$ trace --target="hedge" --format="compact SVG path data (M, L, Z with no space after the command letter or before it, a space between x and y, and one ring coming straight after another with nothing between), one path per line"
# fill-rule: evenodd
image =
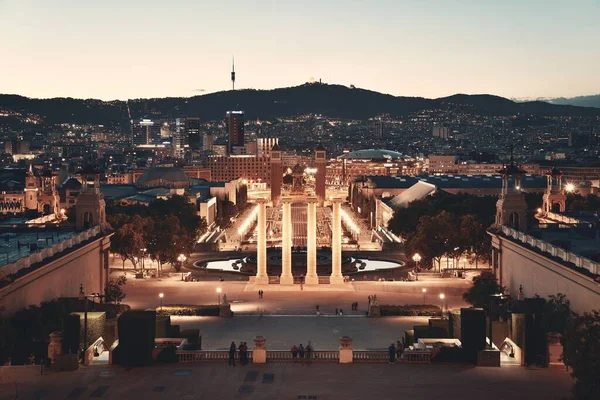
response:
M166 306L158 307L156 310L157 315L162 316L219 316L219 312L220 308L218 305L164 305Z
M395 305L380 305L380 315L383 316L441 316L441 311L440 307L433 305L405 305L401 306Z

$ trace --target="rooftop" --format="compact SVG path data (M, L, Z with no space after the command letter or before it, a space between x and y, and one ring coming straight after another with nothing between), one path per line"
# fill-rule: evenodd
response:
M461 188L470 189L474 188L483 189L487 188L492 189L501 189L502 185L502 176L497 174L490 174L486 175L430 175L408 176L368 176L367 179L374 184L376 188L407 189L420 181L435 185L439 189L456 189ZM521 188L526 189L545 189L547 186L547 177L538 175L523 175L521 178ZM509 178L509 184L513 183L513 178Z
M410 157L398 152L389 150L381 149L364 149L362 150L357 150L352 152L346 153L338 157L338 159L359 160L395 160L410 159Z

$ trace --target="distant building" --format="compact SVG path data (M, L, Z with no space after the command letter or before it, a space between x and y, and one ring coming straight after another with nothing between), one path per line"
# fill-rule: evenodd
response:
M202 149L203 151L207 151L212 150L212 149L214 142L214 136L211 134L205 134L203 137Z
M199 118L176 118L176 130L173 139L173 143L174 157L180 159L184 158L188 150L197 151L201 150L200 131L200 122Z
M449 127L439 126L434 126L432 130L432 133L434 137L438 137L443 139L447 139L450 138L452 132L451 131Z
M496 174L503 168L503 164L495 163L483 163L461 162L458 156L454 155L430 155L426 162L426 169L431 174L456 174L471 175L492 174ZM536 175L540 173L540 168L539 164L524 164L520 166L528 174L534 174Z
M233 150L234 146L238 146L243 147L245 142L244 135L244 111L227 111L226 116L226 126L228 134L228 148L230 154L234 154Z
M131 146L161 144L161 124L157 120L156 122L149 119L131 120Z
M374 137L379 139L383 138L384 134L384 123L382 119L378 118L374 120Z
M256 154L260 157L271 157L271 150L274 146L279 144L279 139L272 137L269 138L265 137L259 137L256 142L257 152Z
M255 181L260 180L264 182L268 181L270 177L270 159L266 157L259 157L252 155L233 155L229 156L215 155L208 156L208 166L211 171L211 177L213 181L230 181L239 178L245 179L249 181Z

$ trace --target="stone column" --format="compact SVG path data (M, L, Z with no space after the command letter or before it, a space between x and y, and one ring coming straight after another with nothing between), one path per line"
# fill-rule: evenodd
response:
M292 236L291 197L284 197L281 199L282 205L282 272L280 278L280 284L285 285L293 285L292 264L292 254L291 250L292 246Z
M306 284L310 285L319 283L316 266L317 234L317 222L316 209L318 201L316 197L307 197L307 270L305 282Z
M267 359L266 338L259 335L254 338L254 343L255 345L253 350L252 359L253 364L261 364L266 363Z
M266 240L266 199L259 199L257 202L259 209L258 216L257 231L257 273L255 279L255 284L263 285L269 283L269 279L267 273L267 263Z
M51 361L52 364L55 364L57 360L62 354L62 335L60 331L56 331L49 334L50 342L48 346L48 357Z
M343 284L343 279L341 266L342 246L341 208L341 199L332 199L332 206L333 210L332 217L332 271L330 279L330 284Z

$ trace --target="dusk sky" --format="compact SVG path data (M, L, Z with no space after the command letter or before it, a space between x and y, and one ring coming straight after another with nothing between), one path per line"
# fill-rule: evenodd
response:
M230 89L231 57L235 56L237 78L236 88L267 89L301 84L312 79L365 88L395 95L437 97L460 93L489 93L509 97L566 97L600 93L600 0L485 1L327 0L232 1L174 0L0 0L0 92L37 97L93 97L107 100L146 97L189 96Z

